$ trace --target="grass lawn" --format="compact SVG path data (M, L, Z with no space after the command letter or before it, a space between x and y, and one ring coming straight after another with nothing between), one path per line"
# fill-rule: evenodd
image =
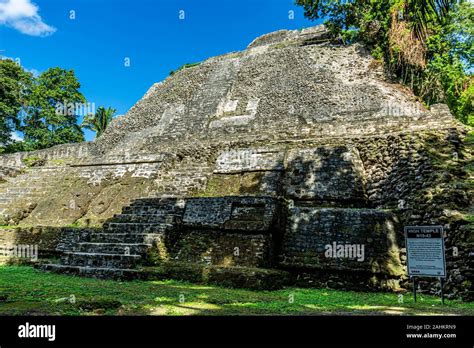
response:
M323 314L336 315L346 314L357 315L373 314L396 315L474 315L474 303L465 303L447 300L445 306L441 305L439 297L419 295L418 302L414 305L412 295L408 293L404 295L403 303L399 303L398 295L393 293L370 293L317 289L289 288L277 291L255 291L194 284L172 280L160 281L139 281L123 282L108 280L101 280L46 273L27 266L0 266L0 315L233 315L319 315Z

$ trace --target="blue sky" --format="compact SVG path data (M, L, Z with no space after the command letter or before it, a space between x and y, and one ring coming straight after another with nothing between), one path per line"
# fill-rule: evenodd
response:
M119 114L123 114L138 101L152 84L166 78L170 71L186 63L198 62L212 56L243 49L257 36L280 29L298 29L316 24L304 18L302 9L294 5L294 0L72 0L0 0L0 50L0 54L20 60L25 68L40 72L55 66L74 70L81 84L81 90L87 99L97 107L102 105L115 107ZM87 131L85 137L89 140L94 137L94 133ZM130 58L130 67L124 67L126 58ZM75 19L71 19L71 11L75 11ZM290 11L294 11L294 19L290 18Z

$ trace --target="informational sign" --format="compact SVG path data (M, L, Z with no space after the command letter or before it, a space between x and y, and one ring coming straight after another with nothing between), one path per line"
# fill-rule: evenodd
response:
M444 238L443 226L406 226L405 231L408 271L409 276L435 277L442 278L446 277Z

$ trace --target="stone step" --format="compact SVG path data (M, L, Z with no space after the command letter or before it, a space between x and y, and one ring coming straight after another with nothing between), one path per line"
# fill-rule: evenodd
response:
M161 180L156 180L155 183L158 187L168 186L172 185L179 186L204 185L207 181L207 178L199 179L191 179L187 176L185 176L181 177L177 175L173 175L172 177Z
M49 174L45 174L44 176L36 177L17 177L10 181L16 184L22 184L27 186L31 186L31 184L40 185L46 185L53 182L55 178Z
M159 233L94 233L90 235L90 242L97 243L126 243L141 244L139 243L152 244L153 241L161 239L163 235Z
M195 174L191 173L170 172L165 175L161 177L156 177L158 178L154 181L158 183L160 182L160 178L162 182L173 182L177 181L184 182L200 182L205 181L207 180L207 176L196 176Z
M65 265L89 267L121 268L126 268L128 269L136 267L139 261L143 258L139 255L111 254L99 253L73 252L64 252L61 256L61 264Z
M77 252L93 253L116 254L121 254L144 255L148 249L153 245L149 244L125 243L97 243L85 242L81 243L77 246Z
M154 191L150 192L149 192L147 197L150 198L165 197L170 198L181 197L186 196L188 192L186 191L182 192L172 191L165 191L167 192L161 191L152 192Z
M27 174L19 176L11 179L11 182L26 182L30 181L39 180L43 178L43 176Z
M151 223L129 222L107 222L103 224L104 232L117 233L158 233L168 231L174 228L174 224L168 223Z
M0 192L1 195L20 195L28 193L46 192L51 188L47 188L39 187L31 188L19 187L21 188L14 187L10 187Z
M97 267L89 267L77 266L54 264L44 264L37 267L43 270L57 273L74 275L79 276L92 277L102 279L115 279L126 280L139 279L144 278L144 273L138 270L134 269L109 268Z
M0 208L11 209L24 209L27 205L36 201L35 199L31 198L25 198L25 199L18 201L14 199L11 202L7 203L0 203Z
M0 195L1 198L13 199L28 198L34 198L43 196L46 192L27 192L22 194L20 193L16 193Z
M180 204L179 200L175 199L163 198L142 198L133 201L130 205L130 207L140 207L159 208L166 211L171 213L173 211L177 209L182 209L182 204Z
M122 214L146 215L169 215L180 216L184 213L184 208L180 207L174 207L167 209L162 208L158 207L143 205L135 205L133 206L127 206L122 209Z
M176 175L189 178L189 180L206 178L207 176L201 173L196 172L193 168L188 170L172 170L160 177L163 177L172 178L174 174L175 175Z
M182 215L160 214L116 214L108 222L119 223L164 223L171 224L178 220Z
M124 214L143 215L153 215L157 216L158 215L181 216L183 215L184 209L182 208L177 207L172 210L171 209L167 210L160 208L151 207L143 206L130 206L122 209L122 213Z
M10 187L6 189L7 193L19 193L19 194L32 192L37 191L38 191L38 188L36 187Z
M13 178L10 182L16 184L18 184L27 186L40 185L44 185L55 182L56 181L56 177L50 173L48 173L43 175L34 177L28 176L21 176Z
M49 191L53 189L53 187L41 187L37 186L33 187L26 187L22 186L24 187L10 187L5 190L2 192L0 192L0 194L8 194L6 195L13 194L23 194L28 193L45 192Z
M166 185L157 185L155 190L150 191L153 192L172 192L176 194L184 194L193 190L200 189L205 187L205 185L180 185L176 183L172 183L174 184ZM175 196L178 197L180 196Z

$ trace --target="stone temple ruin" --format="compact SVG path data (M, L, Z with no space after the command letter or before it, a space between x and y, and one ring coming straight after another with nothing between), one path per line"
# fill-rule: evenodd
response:
M445 226L448 276L444 291L450 296L472 300L472 225L466 217L472 213L472 191L464 166L472 152L465 142L467 132L452 116L445 105L434 105L428 111L406 88L390 82L381 65L360 45L342 46L332 42L324 26L295 31L279 31L257 38L243 51L211 58L196 66L181 70L151 88L126 115L116 118L102 136L93 142L63 145L39 151L0 156L0 213L5 227L0 230L0 242L39 244L41 261L37 266L45 270L104 278L139 279L173 278L270 290L287 285L369 290L398 290L408 287L403 229L404 225L433 224ZM419 282L423 291L438 293L439 284L428 280ZM346 254L328 253L326 248L342 245ZM363 255L356 254L356 248L363 247Z

